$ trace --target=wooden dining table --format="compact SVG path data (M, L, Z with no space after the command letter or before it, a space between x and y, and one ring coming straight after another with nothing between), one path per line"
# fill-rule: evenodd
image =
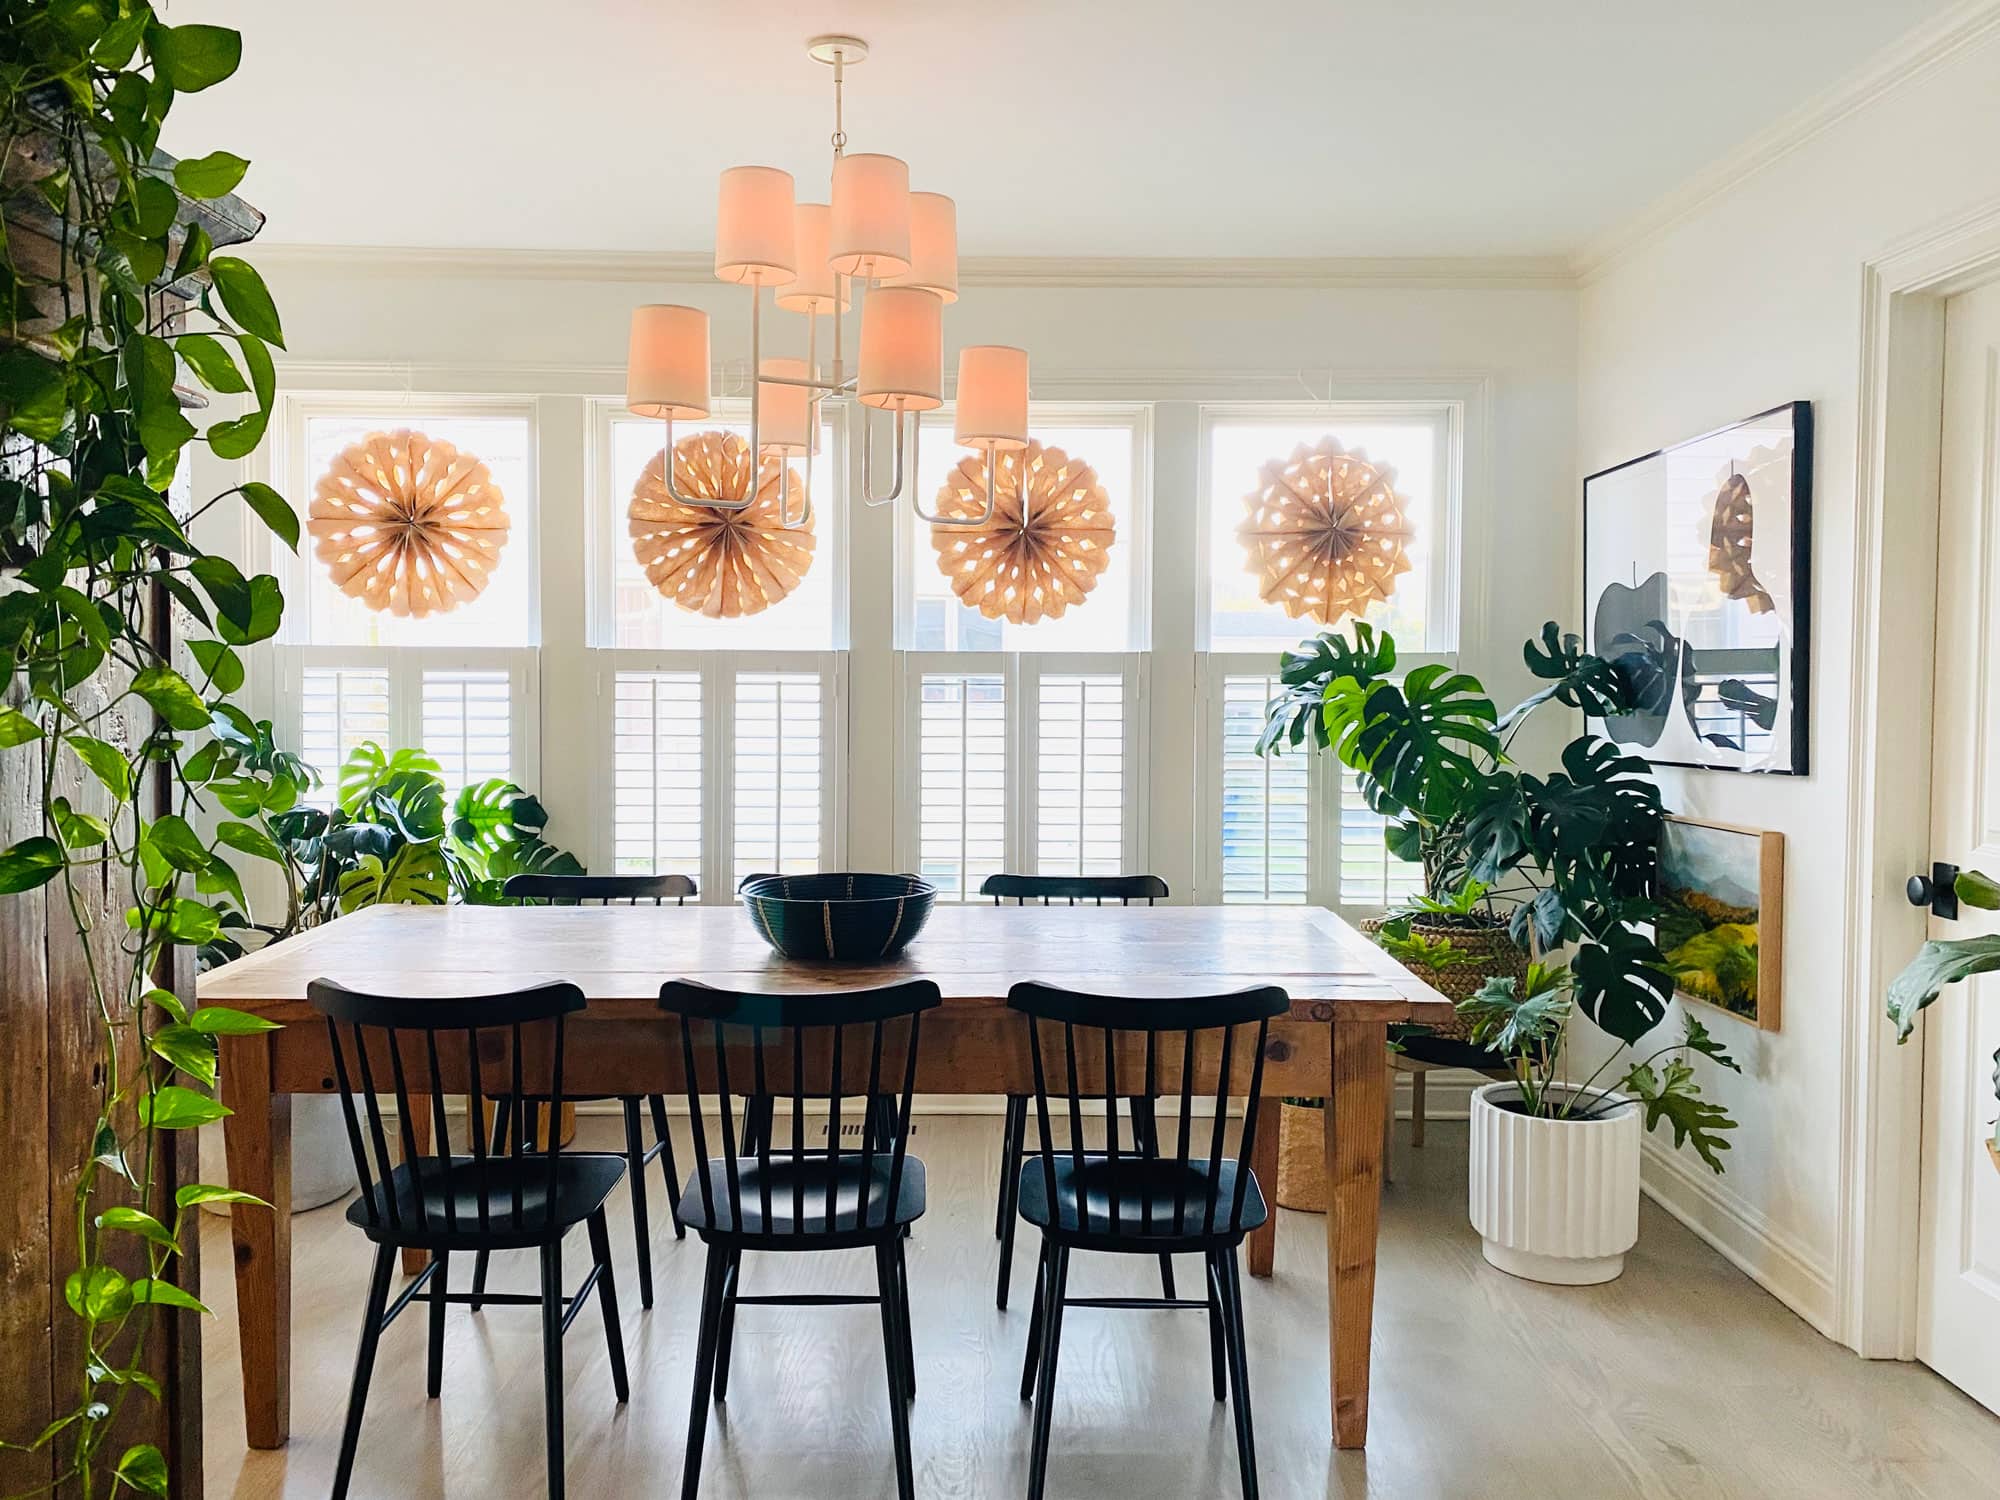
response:
M1269 1192L1276 1169L1278 1099L1322 1097L1329 1191L1325 1218L1331 1429L1341 1448L1365 1443L1386 1100L1385 1042L1392 1023L1446 1019L1450 1003L1325 909L1164 906L1145 908L938 906L908 948L889 963L801 963L774 954L739 906L503 908L457 905L368 908L208 972L197 983L201 1003L235 1006L280 1024L277 1030L219 1040L229 1185L281 1206L290 1202L291 1097L335 1091L327 1028L306 1002L307 983L322 976L362 990L413 997L479 995L557 979L580 986L589 1004L568 1029L565 1091L582 1097L680 1093L680 1064L655 1001L663 979L688 978L719 987L768 992L855 988L919 977L938 983L943 1004L924 1019L916 1072L920 1094L1030 1094L1033 1088L1025 1025L1004 1005L1010 985L1027 978L1081 990L1140 996L1192 996L1269 983L1285 988L1292 1007L1268 1029L1254 1167ZM290 1429L291 1220L287 1214L238 1207L231 1216L246 1430L252 1448L282 1447ZM1252 1276L1272 1274L1277 1214L1247 1245ZM422 1150L430 1114L413 1106Z

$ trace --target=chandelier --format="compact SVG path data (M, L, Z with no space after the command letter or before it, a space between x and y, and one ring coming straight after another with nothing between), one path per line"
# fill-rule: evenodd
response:
M823 402L860 411L864 503L891 504L908 489L915 514L934 525L982 527L994 517L997 454L1027 447L1028 357L1024 349L995 345L965 347L958 356L954 441L986 455L984 512L970 516L926 513L916 493L922 413L942 406L942 307L957 299L956 207L949 196L910 190L907 163L889 155L847 152L841 109L845 69L866 59L868 44L854 37L828 35L810 40L807 55L833 70L834 122L829 202L797 203L792 174L769 166L736 166L721 173L715 246L715 276L750 291L750 481L741 497L683 493L675 474L673 424L710 417L710 332L708 312L684 305L645 305L633 311L627 373L627 409L666 423L664 487L679 504L729 511L751 507L761 490L756 475L767 459L778 467L778 517L785 529L802 529L811 520L810 462L794 516L787 459L817 453ZM772 288L776 308L805 316L805 357L763 356L764 289ZM890 486L878 495L873 487L877 411L889 415L892 451ZM858 356L849 372L844 325L858 311ZM831 316L831 349L823 369L819 352L820 320Z

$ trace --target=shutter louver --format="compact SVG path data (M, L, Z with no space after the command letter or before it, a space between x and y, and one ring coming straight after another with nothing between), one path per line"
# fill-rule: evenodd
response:
M302 670L300 697L300 754L318 774L322 785L305 800L318 807L331 808L336 800L339 768L358 744L370 740L390 750L390 675L387 667L308 667Z
M1042 875L1106 876L1124 873L1124 682L1118 674L1046 675L1040 678L1037 727L1037 871Z
M1302 904L1307 900L1309 873L1309 774L1306 754L1259 757L1254 749L1264 722L1266 704L1281 685L1273 675L1226 676L1223 682L1221 788L1221 897L1224 903Z
M447 806L463 787L495 778L514 780L512 749L512 712L510 672L503 670L426 670L421 677L421 741L424 751L437 760L446 789Z
M643 671L615 673L613 713L613 854L617 874L684 874L698 879L701 873L703 762L702 682L698 671Z
M1423 893L1422 865L1392 857L1384 842L1385 819L1367 806L1356 772L1344 766L1340 768L1340 902L1342 906L1391 908L1405 904L1412 896Z
M939 899L961 901L974 896L986 876L1000 872L1005 864L1007 723L1004 678L996 674L926 673L921 680L919 738L919 871L937 887Z
M819 673L739 671L735 677L733 850L736 884L753 873L811 873L819 866L822 813L823 716L822 681Z

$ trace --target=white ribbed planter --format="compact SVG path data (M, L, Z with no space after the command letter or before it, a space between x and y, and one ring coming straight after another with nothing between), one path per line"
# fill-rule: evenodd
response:
M1627 1100L1605 1117L1588 1120L1535 1119L1503 1107L1496 1101L1520 1098L1516 1084L1496 1081L1472 1095L1470 1125L1469 1216L1482 1238L1484 1259L1509 1274L1546 1283L1584 1285L1606 1282L1621 1274L1624 1256L1637 1240L1642 1119L1638 1106ZM1559 1088L1550 1092L1562 1098L1570 1092Z

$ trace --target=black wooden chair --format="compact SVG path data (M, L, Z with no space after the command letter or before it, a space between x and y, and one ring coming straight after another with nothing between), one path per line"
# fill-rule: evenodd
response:
M1251 1167L1258 1110L1243 1109L1235 1154L1226 1150L1229 1099L1255 1100L1260 1091L1269 1020L1289 1008L1285 991L1270 986L1203 998L1144 999L1083 994L1026 982L1012 987L1008 1004L1027 1018L1041 1146L1019 1175L1019 1213L1043 1238L1020 1394L1035 1401L1028 1497L1039 1500L1044 1492L1057 1361L1064 1311L1069 1306L1206 1308L1209 1315L1214 1395L1232 1403L1244 1500L1258 1495L1237 1249L1246 1235L1267 1221L1267 1205ZM1066 1289L1071 1251L1079 1250L1128 1254L1201 1253L1206 1263L1207 1299L1069 1298ZM1146 1099L1178 1093L1178 1143L1171 1158L1122 1146L1118 1107L1136 1084ZM1083 1108L1086 1098L1103 1103L1106 1135L1103 1150L1085 1150ZM1196 1095L1211 1099L1214 1113L1206 1154L1190 1152ZM1069 1145L1057 1148L1051 1130L1051 1102L1069 1118Z
M909 1500L914 1486L907 1407L917 1385L903 1239L926 1208L924 1163L906 1154L921 1014L940 1003L935 983L915 981L872 990L817 994L749 995L677 980L662 986L659 1006L679 1018L679 1060L685 1077L697 1161L680 1201L680 1218L702 1238L708 1249L684 1467L683 1500L697 1495L709 1400L726 1398L735 1317L739 1306L879 1303L887 1366L898 1495ZM876 1296L836 1294L744 1295L739 1288L743 1251L809 1252L872 1248L878 1273ZM808 1100L828 1106L825 1148L806 1145L804 1116ZM749 1124L761 1101L789 1100L789 1149L777 1149L775 1110L764 1104L760 1129ZM853 1101L859 1147L843 1145L844 1101ZM717 1120L719 1154L711 1156L706 1119ZM739 1132L734 1100L745 1096L743 1131Z
M641 1307L651 1309L654 1299L645 1167L660 1157L676 1238L684 1238L684 1228L674 1207L680 1183L663 1095L645 1096L655 1137L650 1147L644 1142L640 1112L642 1096L619 1096L624 1116L625 1152L630 1184ZM683 904L698 894L695 882L685 875L581 876L527 874L508 877L502 894L535 905ZM489 1260L482 1254L474 1265L473 1310L477 1311L486 1281ZM496 1108L492 1149L503 1149L510 1119Z
M979 893L992 897L996 906L1010 900L1018 906L1034 902L1045 905L1060 901L1103 906L1108 900L1125 907L1142 900L1149 906L1171 894L1165 880L1151 874L1085 877L996 874L984 880ZM1025 1147L1028 1101L1024 1094L1007 1097L995 1232L1000 1248L995 1305L1004 1311L1008 1303L1015 1234L1017 1185ZM1156 1146L1152 1100L1135 1097L1129 1099L1141 1146ZM1169 1298L1176 1296L1171 1256L1162 1255L1160 1263L1163 1292Z
M485 1294L488 1302L539 1306L542 1314L548 1495L557 1500L564 1494L562 1337L595 1287L600 1302L617 1400L627 1401L628 1385L603 1204L626 1169L618 1155L563 1152L554 1127L537 1148L534 1115L562 1106L564 1017L584 1009L585 998L572 984L552 984L513 993L450 999L411 999L358 993L326 979L309 985L309 1001L325 1019L360 1193L346 1214L377 1246L332 1493L336 1500L347 1494L380 1334L421 1292L429 1303L428 1394L440 1395L446 1305L474 1298L447 1290L452 1253L534 1248L540 1254L540 1294ZM561 1245L570 1228L587 1223L593 1267L573 1296L561 1288ZM507 1103L530 1128L515 1132L512 1149L490 1152L480 1115L485 1100ZM428 1249L430 1265L390 1303L390 1280L400 1249ZM445 1104L446 1090L466 1096L465 1151L454 1151ZM432 1153L420 1153L413 1130L412 1086L432 1111ZM395 1096L402 1161L395 1161L379 1096L386 1087Z

